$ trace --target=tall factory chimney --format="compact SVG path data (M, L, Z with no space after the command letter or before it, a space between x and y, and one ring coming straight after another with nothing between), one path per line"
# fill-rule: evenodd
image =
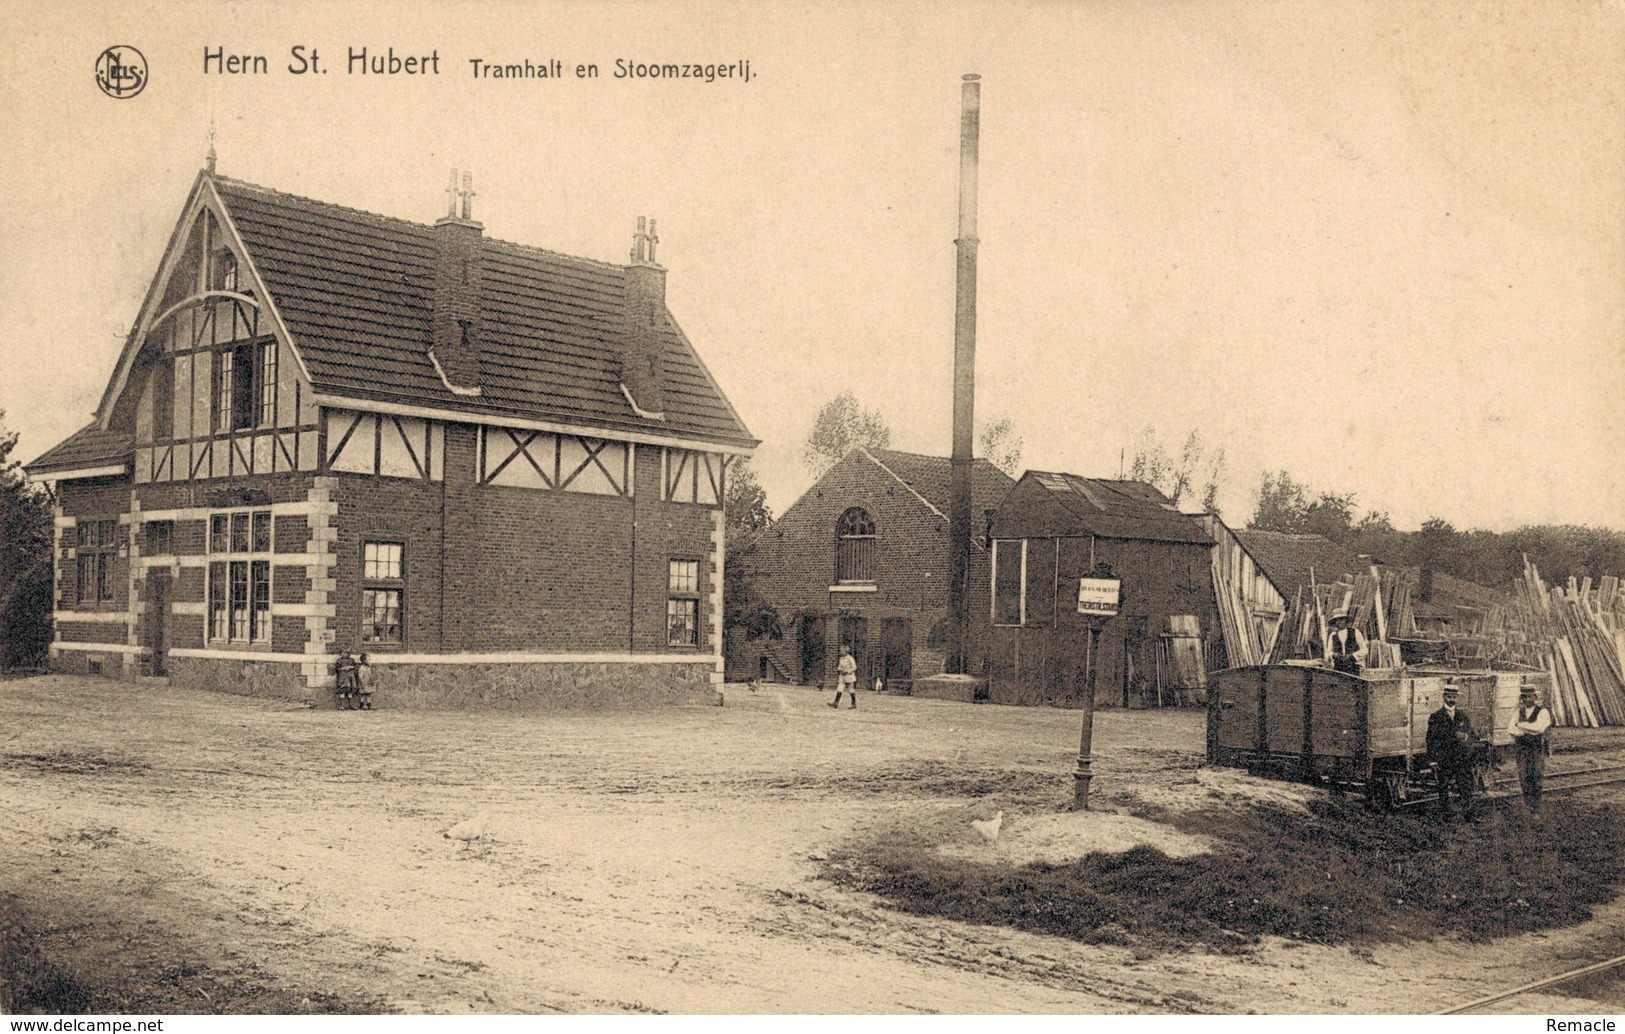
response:
M969 674L969 578L972 532L972 479L974 420L977 256L977 193L980 87L978 74L965 74L962 85L961 147L957 252L953 415L949 525L951 560L949 602L953 632L952 646L947 666L950 673Z

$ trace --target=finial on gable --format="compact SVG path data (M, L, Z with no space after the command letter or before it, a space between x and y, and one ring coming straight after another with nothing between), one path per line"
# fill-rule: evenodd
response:
M216 130L213 116L211 114L208 131L208 147L205 166L207 173L211 176L215 174L217 157L215 147L215 140Z

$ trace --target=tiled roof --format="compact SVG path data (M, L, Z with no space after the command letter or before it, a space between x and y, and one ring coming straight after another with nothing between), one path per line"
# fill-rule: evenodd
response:
M1287 600L1293 599L1300 587L1307 589L1311 581L1311 568L1316 583L1326 583L1369 571L1369 563L1362 562L1353 551L1320 535L1242 529L1233 532L1267 576Z
M133 440L130 435L101 429L96 423L91 423L24 466L25 470L31 474L46 474L59 471L82 470L129 463L133 452Z
M938 510L947 515L951 506L950 489L952 462L950 458L883 449L868 449L872 456ZM986 459L974 459L972 467L972 505L973 525L979 527L982 514L997 507L1015 482L1010 476Z
M1031 471L1027 474L1048 490L1060 505L1077 520L1080 531L1104 537L1212 545L1212 541L1200 525L1198 518L1181 513L1173 503L1152 486L1143 482L1087 478L1065 473Z
M618 353L626 268L486 238L480 240L482 395L456 396L446 387L428 357L436 232L431 227L302 198L216 176L213 183L305 362L317 392L360 399L596 426L741 444L755 443L675 324L665 329L665 420L638 418L620 388Z
M1486 611L1495 606L1509 604L1509 594L1438 571L1433 571L1431 598L1423 601L1420 587L1421 569L1416 567L1403 568L1412 580L1411 603L1414 613L1419 617L1456 617L1461 609Z

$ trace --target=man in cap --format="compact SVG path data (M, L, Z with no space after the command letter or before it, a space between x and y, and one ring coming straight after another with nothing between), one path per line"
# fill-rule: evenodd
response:
M1334 670L1356 675L1364 666L1368 651L1368 645L1363 635L1353 625L1347 610L1335 613L1329 620L1330 629L1325 651L1326 661Z
M1540 704L1534 687L1526 685L1521 690L1518 706L1508 730L1513 739L1517 768L1526 807L1537 813L1540 809L1546 755L1549 751L1548 731L1551 725L1550 711Z
M1430 715L1426 737L1427 752L1435 767L1438 796L1442 813L1448 818L1452 813L1450 794L1452 787L1460 800L1464 817L1471 819L1475 761L1477 752L1477 739L1468 715L1458 707L1460 689L1453 681L1446 681L1442 690L1443 706Z

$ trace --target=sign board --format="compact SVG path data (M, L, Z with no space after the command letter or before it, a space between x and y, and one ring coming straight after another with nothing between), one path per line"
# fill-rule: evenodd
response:
M1078 613L1098 617L1112 617L1118 613L1119 608L1121 580L1113 578L1092 578L1086 577L1080 579L1077 607Z

